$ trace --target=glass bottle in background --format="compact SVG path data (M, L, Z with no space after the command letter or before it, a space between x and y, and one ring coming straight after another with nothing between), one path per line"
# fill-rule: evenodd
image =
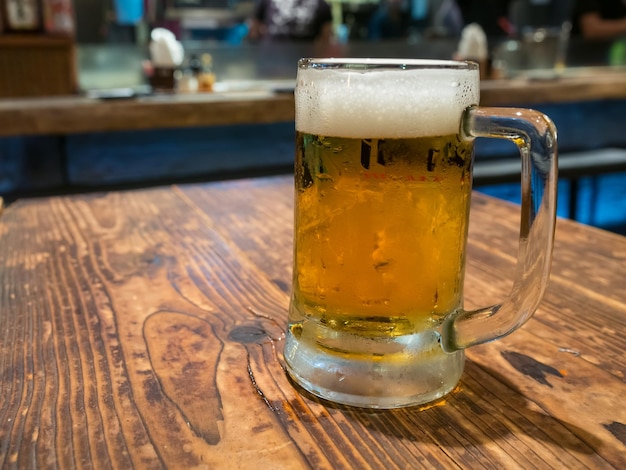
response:
M621 39L617 39L611 46L609 50L609 65L614 66L622 66L626 65L626 37Z
M201 55L201 69L198 75L198 92L212 92L216 80L216 76L213 72L213 67L212 58L211 54L205 53Z
M198 78L201 68L200 62L196 55L192 54L189 59L187 64L182 73L182 75L178 82L178 92L183 93L194 93L198 91Z

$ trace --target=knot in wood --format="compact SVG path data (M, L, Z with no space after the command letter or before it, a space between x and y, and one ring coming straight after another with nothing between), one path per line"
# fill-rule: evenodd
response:
M268 339L268 335L266 331L262 327L254 325L241 325L243 326L238 326L231 330L228 336L230 340L244 344L251 343L262 343Z

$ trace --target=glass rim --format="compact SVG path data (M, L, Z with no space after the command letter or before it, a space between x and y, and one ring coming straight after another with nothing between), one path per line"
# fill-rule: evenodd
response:
M401 70L434 69L471 70L478 70L479 66L477 62L469 60L422 59L406 58L332 58L301 58L298 62L298 68L309 69L307 68L322 69L352 69L356 70L371 69L394 69Z

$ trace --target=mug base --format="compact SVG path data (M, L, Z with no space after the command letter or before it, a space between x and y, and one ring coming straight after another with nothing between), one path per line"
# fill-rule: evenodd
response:
M362 338L348 334L341 343L354 346L356 342L369 349L370 353L348 354L326 349L320 345L320 341L309 341L301 336L297 339L292 328L287 328L284 354L288 374L300 386L315 396L340 404L365 408L388 409L420 405L428 403L443 397L455 388L463 372L464 360L464 351L445 353L440 347L437 334L433 331L383 339ZM386 354L380 351L394 351Z

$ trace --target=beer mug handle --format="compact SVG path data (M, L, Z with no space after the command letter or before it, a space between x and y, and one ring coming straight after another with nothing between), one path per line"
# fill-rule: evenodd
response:
M465 348L499 338L509 334L525 323L534 313L542 298L549 279L555 228L557 181L557 141L556 128L548 117L539 112L526 109L478 107L470 107L464 114L461 131L467 138L484 137L509 139L516 144L521 154L521 177L522 195L519 251L513 286L508 296L502 303L472 311L462 310L451 316L440 329L442 347L449 352Z

